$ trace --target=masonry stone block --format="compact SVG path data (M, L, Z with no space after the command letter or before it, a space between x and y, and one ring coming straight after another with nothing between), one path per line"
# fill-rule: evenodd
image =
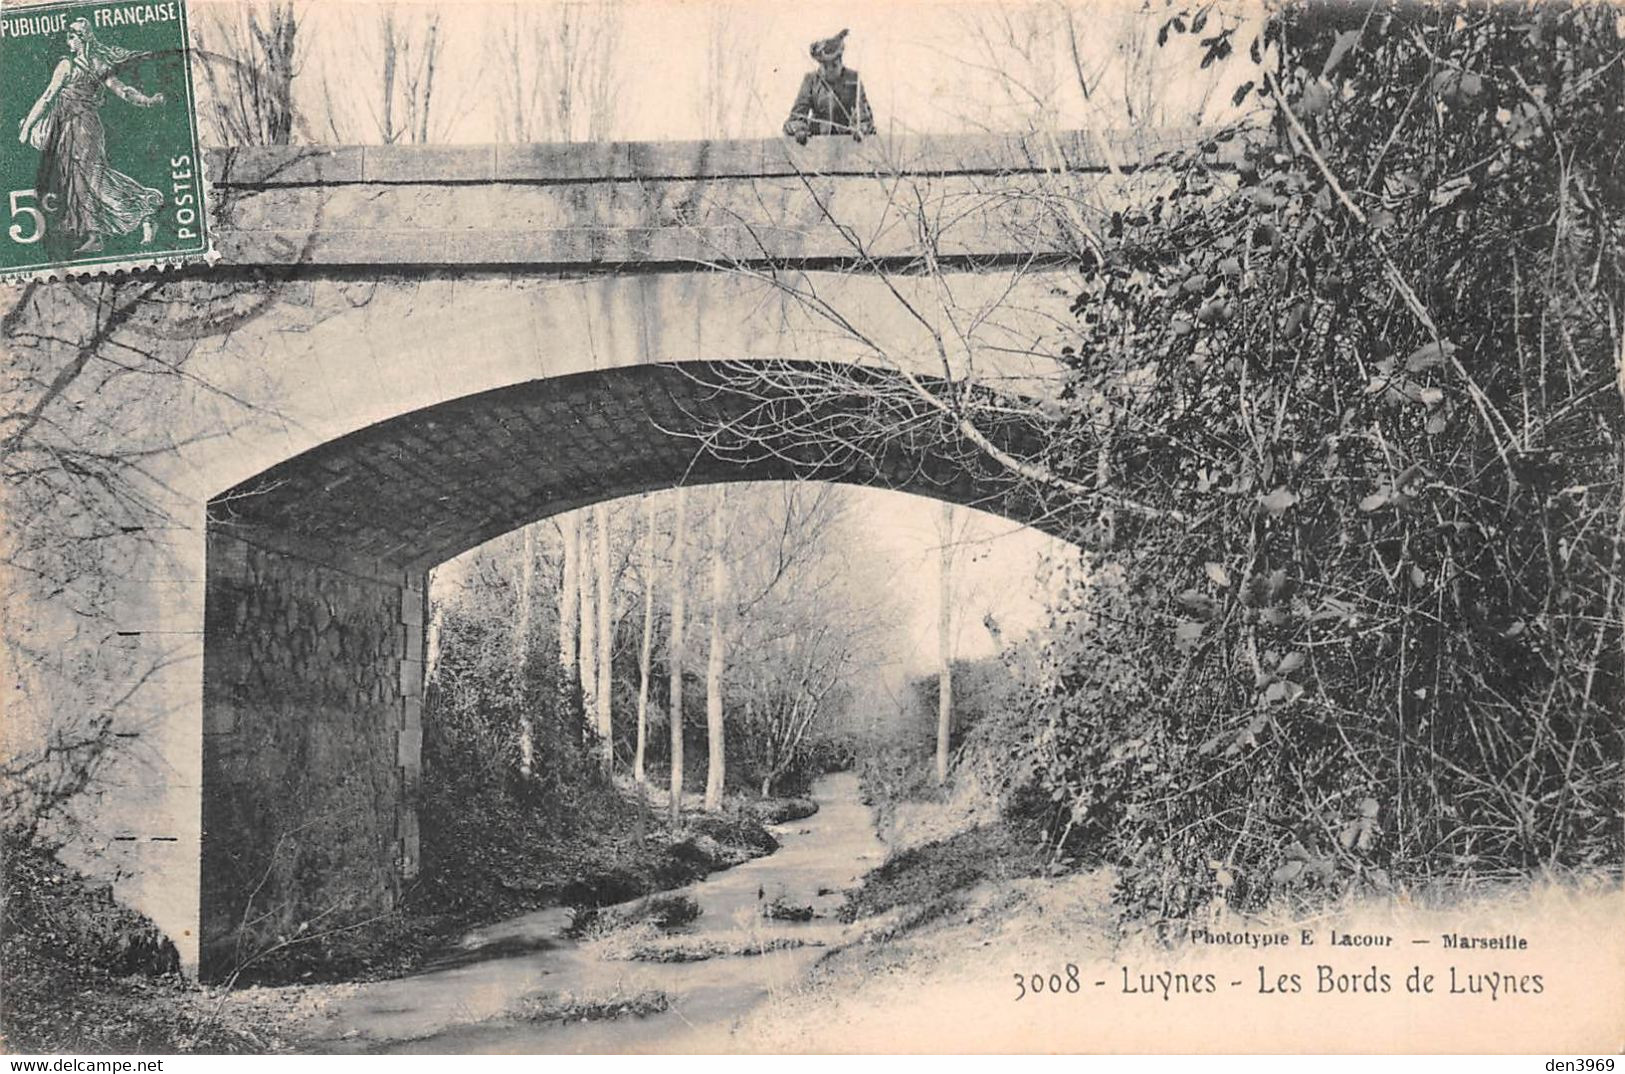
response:
M400 766L415 775L419 769L422 743L422 729L405 729L399 733L397 758Z
M227 261L238 264L447 265L596 266L827 258L851 255L846 227L868 237L870 255L905 258L917 252L918 236L875 186L902 171L944 229L933 237L940 255L987 257L1071 253L1069 236L1050 226L1045 192L1068 187L1089 203L1110 200L1126 175L1139 184L1145 162L1170 147L1200 147L1209 132L1185 131L1065 132L1037 137L979 135L867 139L819 138L802 147L786 139L519 146L383 146L312 154L303 148L234 153L216 180L217 199L227 210L216 243ZM1233 163L1242 145L1239 138L1209 153L1214 164Z
M421 661L404 659L400 661L400 694L405 697L420 697L422 693L423 681L423 666Z
M626 143L533 143L514 145L497 145L496 150L496 176L504 181L541 181L556 183L611 178L626 178L632 175Z
M318 183L360 182L362 175L362 149L358 147L331 147L301 146L295 149L276 147L249 147L213 148L205 151L211 182L229 189L246 189Z
M400 617L399 622L412 626L421 626L423 622L423 598L420 592L416 593L407 589L401 590Z
M394 183L444 183L494 179L496 154L494 146L411 146L369 146L363 148L362 179L369 182Z

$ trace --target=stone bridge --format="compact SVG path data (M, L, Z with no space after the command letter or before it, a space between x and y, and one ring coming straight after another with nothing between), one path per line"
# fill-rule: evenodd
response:
M948 461L926 444L898 446L891 457L837 467L792 453L725 461L698 453L693 434L728 411L714 387L720 363L858 363L931 375L945 372L933 332L947 339L946 362L1020 394L1042 394L1068 313L1066 268L1076 233L1137 183L1157 183L1156 153L1197 144L1197 132L1115 135L784 142L244 149L210 155L221 263L165 284L176 310L143 329L156 344L183 352L197 390L158 404L175 446L154 465L176 527L123 549L120 645L150 661L119 718L150 763L128 766L91 819L122 896L158 920L205 975L223 973L256 946L314 919L326 928L388 909L415 868L427 570L481 542L547 516L609 498L681 484L805 476L878 485L966 503L1032 522L1031 506L1007 498L972 453Z

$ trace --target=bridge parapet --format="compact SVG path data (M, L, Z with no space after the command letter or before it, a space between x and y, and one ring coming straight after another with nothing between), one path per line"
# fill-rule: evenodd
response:
M815 140L803 147L787 140L438 146L274 147L210 151L210 172L224 216L218 244L227 262L243 265L531 266L576 269L770 262L814 263L858 257L912 258L922 251L918 218L934 219L934 251L939 257L995 259L1069 253L1071 241L1041 194L1063 190L1081 195L1080 206L1105 206L1151 174L1164 153L1209 147L1211 159L1228 163L1239 153L1239 143L1211 144L1208 129L1186 128L1098 132L1070 131L1037 136L971 135Z

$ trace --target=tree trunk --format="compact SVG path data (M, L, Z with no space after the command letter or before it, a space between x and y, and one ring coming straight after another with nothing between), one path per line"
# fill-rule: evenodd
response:
M531 604L534 578L535 536L533 527L527 527L522 531L521 552L514 631L514 656L518 685L520 772L525 778L531 776L533 769L534 739L532 714L526 699L524 684L531 623Z
M593 568L595 535L588 519L582 519L581 554L578 568L580 625L578 664L582 693L583 712L589 728L596 710L598 690L597 671L597 628L594 592L595 573Z
M439 44L438 40L439 18L437 14L432 19L427 28L424 46L424 69L422 86L420 123L417 135L417 141L421 144L429 142L433 84L438 54Z
M294 113L292 84L296 66L298 20L292 3L274 6L269 14L269 31L260 31L257 16L252 16L254 34L266 44L266 60L270 86L267 98L266 133L271 144L291 145Z
M707 681L708 770L704 804L707 811L720 809L725 788L726 768L723 698L724 652L723 619L728 586L724 547L727 529L725 490L719 489L713 506L711 542L712 546L711 609Z
M953 541L953 506L944 502L942 506L941 545L939 564L939 607L938 626L939 696L936 751L936 780L939 786L947 783L952 702L952 650L951 621Z
M680 821L684 768L683 714L682 703L684 651L683 640L686 593L684 563L686 532L686 489L679 488L676 492L676 517L672 558L673 562L670 651L669 655L671 759L670 770L670 815L674 825Z
M560 527L563 538L563 577L560 593L559 616L559 700L561 720L573 704L576 682L576 666L578 627L580 531L578 518L572 513L560 518Z
M601 764L606 775L613 770L614 748L612 708L613 690L613 673L612 668L614 633L613 616L613 590L610 569L610 529L607 506L599 502L593 509L597 537L596 554L597 572L598 624L597 727L600 738Z
M647 738L647 716L653 636L654 586L654 560L656 533L655 500L651 497L645 497L645 532L643 564L644 598L643 629L639 663L640 673L635 752L633 773L636 783L641 786L646 782L645 765Z
M395 33L394 13L386 10L380 30L383 50L382 91L381 140L386 144L393 144L397 137L394 125L393 113L398 42Z

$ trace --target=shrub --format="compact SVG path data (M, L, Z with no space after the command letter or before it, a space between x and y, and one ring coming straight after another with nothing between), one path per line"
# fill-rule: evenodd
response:
M1069 432L1055 439L1047 464L1080 483L1106 477L1114 499L1077 534L1099 551L1057 611L1039 673L1014 724L1026 809L1048 800L1052 840L1084 833L1120 865L1128 903L1153 916L1180 916L1215 898L1251 905L1276 895L1445 874L1617 863L1621 856L1621 476L1625 469L1616 362L1625 267L1620 258L1625 72L1613 9L1590 5L1381 3L1288 5L1265 21L1235 101L1257 100L1268 123L1225 130L1199 155L1167 159L1173 180L1107 220L1100 250L1084 261L1065 402ZM1240 47L1245 26L1212 16L1204 67ZM1219 166L1213 150L1246 144L1240 167Z

